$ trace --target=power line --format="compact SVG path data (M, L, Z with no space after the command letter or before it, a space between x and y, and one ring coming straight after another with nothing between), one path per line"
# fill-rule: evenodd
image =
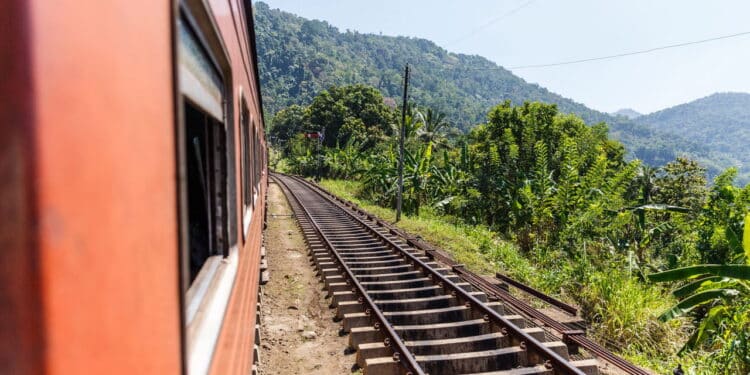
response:
M450 45L469 38L476 34L482 30L516 13L536 1L537 0L528 0L522 4L498 17L491 20L486 23L481 25L469 33L459 38L449 42L445 45Z
M576 64L595 61L619 58L628 56L652 53L658 51L706 43L749 35L750 31L746 31L737 33L713 37L705 39L691 41L667 45L646 49L609 55L596 57L541 64L519 65L505 68L501 66L487 67L466 67L460 66L444 67L431 69L431 71L447 71L451 70L460 71L481 71L504 70L513 70L537 68L551 67ZM421 60L409 68L419 70L420 65L419 62L423 62L423 58Z
M641 50L610 55L597 57L550 63L513 66L513 67L506 68L510 70L550 67L575 64L593 61L611 59L635 55L651 53L657 51L705 43L738 37L750 34L750 31L747 31L734 34L726 35L699 40L680 43L662 46Z
M464 67L458 66L439 68L436 70L455 70L478 71L507 70L513 70L537 68L551 67L603 60L612 59L642 54L646 54L662 50L670 49L706 43L749 35L750 31L746 31L733 34L725 35L699 40L685 42L646 49L603 56L588 58L564 61L552 63L537 64L521 65L509 67L496 66L492 67Z

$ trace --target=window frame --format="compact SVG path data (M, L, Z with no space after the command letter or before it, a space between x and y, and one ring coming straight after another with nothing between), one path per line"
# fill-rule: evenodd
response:
M214 354L238 268L237 208L236 141L234 114L232 69L227 49L209 6L203 0L178 0L173 15L173 41L175 68L174 72L176 107L176 127L178 191L177 209L179 225L179 256L181 268L180 287L182 302L182 338L184 350L184 373L207 373ZM223 187L225 194L221 197L224 217L225 245L223 251L206 259L192 283L189 282L189 259L190 255L187 204L187 175L185 135L186 125L184 117L186 101L193 103L180 84L180 67L181 61L179 49L180 40L179 25L180 21L189 27L221 79L221 105L223 112L222 118L214 120L224 127L223 158L224 172Z
M253 148L253 153L252 172L253 176L252 183L252 205L255 209L257 198L260 192L260 179L259 170L260 172L259 163L260 142L259 140L257 128L255 121L251 122L251 136Z
M250 134L252 130L252 126L254 119L250 110L243 92L240 89L240 121L241 153L242 156L240 166L241 167L242 203L242 207L243 239L246 241L248 237L248 233L254 210L254 196L252 188L253 184L253 175L249 165L252 165L254 148L252 146Z

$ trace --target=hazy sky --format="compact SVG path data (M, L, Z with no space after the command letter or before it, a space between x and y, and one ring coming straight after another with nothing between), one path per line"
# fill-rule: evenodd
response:
M381 0L377 1L341 0L264 0L269 6L291 12L307 18L322 19L343 31L348 29L366 33L413 36L428 39L452 52L481 55L505 67L550 63L616 54L750 31L750 0L738 0L472 0ZM739 37L640 55L564 66L529 69L513 69L514 74L596 109L609 112L626 107L646 113L699 98L715 92L737 91L750 93L750 34Z

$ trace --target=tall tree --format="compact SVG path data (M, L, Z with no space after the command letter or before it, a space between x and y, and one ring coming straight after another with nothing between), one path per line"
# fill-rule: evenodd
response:
M302 132L310 130L309 114L305 107L297 105L293 105L277 112L272 121L272 125L269 132L271 142L283 147L281 148L288 150L289 144L287 142Z
M325 127L325 135L324 144L329 147L334 147L345 144L352 138L359 140L367 139L372 141L380 139L391 134L391 124L394 120L394 112L390 107L386 106L379 91L369 86L359 84L346 86L333 86L317 95L309 107L309 120L312 127L321 130Z

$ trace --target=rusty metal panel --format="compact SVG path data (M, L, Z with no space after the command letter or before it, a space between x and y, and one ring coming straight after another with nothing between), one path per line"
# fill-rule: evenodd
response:
M268 177L264 173L260 182L261 188L258 192L258 200L255 207L252 211L247 238L244 243L240 242L239 262L235 285L224 319L222 330L216 348L210 372L212 374L245 374L250 372L253 358L254 329L258 287L260 276L260 251L265 210L265 196ZM255 53L248 40L246 22L253 22L242 14L244 10L240 1L208 0L209 4L232 64L232 89L233 97L229 98L234 104L233 125L235 134L242 134L239 122L241 118L240 92L244 92L250 117L258 120L259 130L262 135L262 116L259 83L254 72ZM242 191L242 172L239 167L242 166L240 136L235 138L235 163L238 167L235 171L236 191ZM242 224L242 194L237 194L238 222ZM237 238L242 239L244 226L240 225L237 229L239 233ZM265 141L261 139L261 145L265 148Z
M172 5L168 2L144 1L41 0L30 2L33 90L35 107L35 200L39 214L37 241L47 374L105 373L110 374L173 374L181 372L181 322L176 209L172 40Z

